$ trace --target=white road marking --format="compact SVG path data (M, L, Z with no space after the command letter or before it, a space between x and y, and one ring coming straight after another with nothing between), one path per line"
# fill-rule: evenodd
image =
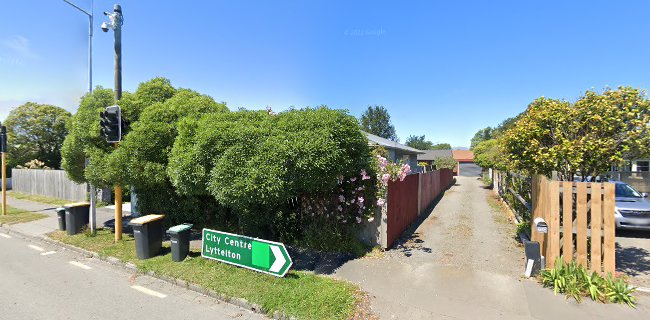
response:
M91 267L76 261L69 261L69 264L73 265L80 268L87 270L92 269Z
M130 287L132 288L146 294L156 297L160 298L164 298L168 296L166 295L153 290L137 285L134 285Z
M28 245L28 247L34 250L39 251L44 251L46 250L42 248L34 245Z
M55 251L50 251L46 252L40 254L43 256L45 256L49 255L54 254L57 252Z
M0 233L0 236L8 239L9 238L13 238L9 235L4 233Z

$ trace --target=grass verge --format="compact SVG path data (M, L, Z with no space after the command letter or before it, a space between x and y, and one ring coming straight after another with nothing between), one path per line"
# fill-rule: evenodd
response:
M11 191L10 190L7 194L12 197L16 199L26 200L43 203L55 205L62 206L66 204L74 202L74 201L65 200L61 199L53 198L37 195L33 195L27 194Z
M177 278L193 283L227 297L245 299L250 302L261 306L270 314L277 311L303 319L348 319L354 316L355 308L359 301L359 288L352 284L326 277L298 271L291 271L282 279L202 258L199 252L192 251L183 263L172 262L167 243L162 255L146 260L137 259L135 251L135 242L132 236L124 235L122 242L114 243L114 236L109 229L99 229L95 237L87 233L70 236L64 232L58 231L48 235L53 239L97 253L101 256L113 256L124 262L131 262L142 272L152 271L159 275Z
M11 224L22 223L41 219L47 217L47 215L39 213L24 210L11 207L12 206L7 206L7 215L2 215L0 212L0 225L7 224Z

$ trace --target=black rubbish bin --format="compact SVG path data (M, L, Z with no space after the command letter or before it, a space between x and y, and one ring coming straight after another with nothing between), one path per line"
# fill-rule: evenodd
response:
M66 229L66 221L65 214L66 210L64 207L60 207L55 209L57 213L58 223L60 232L61 231L65 231Z
M129 225L133 228L133 232L136 243L136 252L139 259L147 259L155 256L159 254L162 248L163 230L162 222L163 222L164 215L156 215L152 214L130 220Z
M65 228L69 235L74 235L81 232L84 226L88 225L89 219L89 213L90 203L72 203L64 205L65 211Z
M180 262L184 260L189 253L190 237L192 224L182 224L169 228L166 233L169 235L171 244L172 260L176 262Z

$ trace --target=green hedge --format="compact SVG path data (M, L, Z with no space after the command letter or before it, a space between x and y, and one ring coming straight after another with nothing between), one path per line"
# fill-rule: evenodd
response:
M215 102L211 97L186 89L174 89L167 79L156 78L140 85L135 93L125 93L120 103L124 117L131 121L131 128L117 150L107 144L99 132L99 112L113 103L111 90L99 88L82 99L81 107L69 123L70 131L63 148L63 166L75 182L89 181L99 187L109 187L116 184L135 188L139 196L139 206L142 212L167 214L169 223L188 222L251 235L295 242L305 238L320 239L311 226L328 226L320 232L335 234L341 242L353 227L371 214L376 198L368 144L356 119L343 111L321 107L287 111L276 114L265 111L229 111L225 104ZM84 158L90 158L90 165L84 170Z

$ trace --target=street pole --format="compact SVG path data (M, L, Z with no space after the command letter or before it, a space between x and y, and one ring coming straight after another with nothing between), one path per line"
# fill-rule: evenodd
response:
M7 134L6 127L0 124L0 141L1 161L2 191L2 214L7 216L6 193L6 164L7 142Z
M88 94L92 93L92 49L93 27L94 0L91 0L91 7L90 12L88 12L67 0L62 0L72 6L89 17L89 30L88 53ZM90 226L92 234L96 234L96 190L92 184L93 183L88 183L88 187L90 192L89 199L90 197ZM88 159L86 159L86 165L88 165Z
M115 4L113 10L115 15L114 20L114 45L115 57L114 74L115 96L115 104L117 105L122 96L121 51L121 37L122 15L122 10L120 4ZM118 241L122 239L122 189L120 185L115 185L115 241ZM120 145L115 142L115 149Z
M7 210L6 201L7 203L6 196L6 152L1 152L2 171L2 213L3 215L7 215Z
M91 0L91 11L89 12L76 5L68 0L62 0L78 10L88 16L89 20L89 33L88 56L88 92L91 93L92 91L92 48L93 26L93 16L94 0Z

